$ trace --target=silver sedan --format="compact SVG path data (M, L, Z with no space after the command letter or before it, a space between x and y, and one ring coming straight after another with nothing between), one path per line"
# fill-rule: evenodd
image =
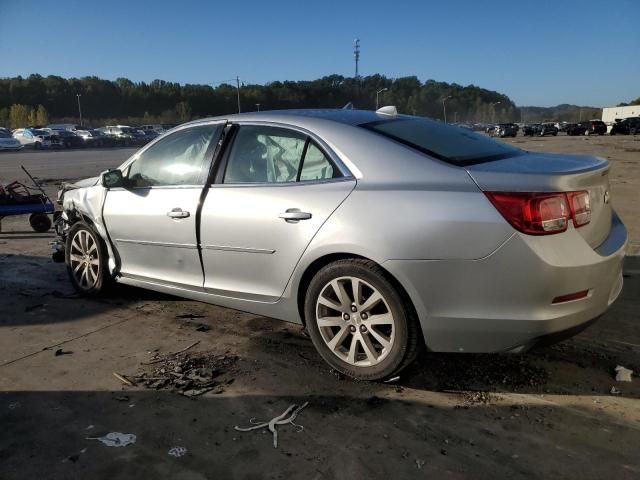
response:
M317 351L333 368L359 379L380 379L394 375L411 362L422 348L442 352L517 352L573 334L604 313L620 293L627 232L611 205L608 162L602 158L526 152L464 129L417 117L400 115L387 106L379 111L307 110L250 113L196 121L174 128L144 147L118 168L98 177L63 187L59 197L63 212L58 223L59 257L66 261L71 282L81 294L100 295L114 281L306 325Z

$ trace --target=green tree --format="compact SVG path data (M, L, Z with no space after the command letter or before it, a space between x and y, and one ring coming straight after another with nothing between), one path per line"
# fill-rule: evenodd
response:
M39 125L43 125L43 126L49 123L48 119L48 115L47 111L43 105L39 104L35 112L35 124Z
M11 129L26 127L30 122L31 108L25 105L19 104L14 104L10 107L9 116L9 124Z
M0 108L0 127L5 127L9 125L9 108Z

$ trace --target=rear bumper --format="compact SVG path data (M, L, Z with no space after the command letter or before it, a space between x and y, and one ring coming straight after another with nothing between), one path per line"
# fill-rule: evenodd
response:
M389 260L382 265L402 283L416 307L427 347L433 351L476 352L526 351L542 338L551 339L564 333L576 333L586 324L602 315L615 300L622 289L622 266L627 240L627 232L619 218L614 214L611 232L602 245L594 250L585 242L577 231L570 230L561 235L537 237L516 233L491 255L479 260ZM587 298L556 304L551 303L555 297L589 289Z

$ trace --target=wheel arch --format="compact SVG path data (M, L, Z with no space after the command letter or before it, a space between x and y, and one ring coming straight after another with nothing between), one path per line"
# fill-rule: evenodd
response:
M417 310L409 294L400 281L381 264L365 256L357 254L345 252L335 252L337 253L326 254L317 258L306 267L297 285L296 292L296 298L298 313L303 325L306 326L306 321L304 313L304 306L307 289L314 276L324 267L329 264L339 260L352 259L360 259L370 261L375 264L383 271L385 276L392 284L396 289L409 309L410 313L417 323L421 336L422 334L422 329Z

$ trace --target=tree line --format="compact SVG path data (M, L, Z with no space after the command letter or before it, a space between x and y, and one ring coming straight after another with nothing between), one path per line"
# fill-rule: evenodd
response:
M78 93L85 123L96 125L115 123L135 124L146 123L178 123L197 118L235 113L238 109L236 85L227 82L216 85L186 84L156 80L149 82L133 82L125 78L106 80L93 76L67 79L57 76L43 76L35 74L26 77L0 78L0 126L10 126L14 128L28 124L43 124L43 117L37 117L34 112L43 112L49 121L78 122ZM377 91L380 105L395 105L400 112L440 119L444 119L443 99L446 99L447 121L470 122L519 121L520 115L513 101L503 94L472 85L464 86L431 80L423 82L414 76L393 79L378 74L359 78L331 75L310 81L278 81L265 84L241 84L240 89L240 105L242 111L294 108L340 108L350 102L358 109L375 109Z

